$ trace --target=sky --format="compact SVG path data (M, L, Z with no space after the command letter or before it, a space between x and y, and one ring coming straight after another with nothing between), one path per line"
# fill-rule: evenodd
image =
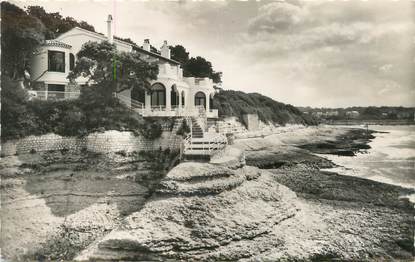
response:
M372 0L304 1L296 0L288 1L187 1L97 0L76 0L22 1L13 1L20 6L40 5L50 12L59 12L64 16L71 16L78 20L83 20L93 25L98 32L106 33L106 19L108 14L112 14L115 22L115 35L130 38L141 45L144 39L149 38L152 45L160 48L164 39L171 45L181 44L189 51L191 56L201 56L212 62L215 71L223 71L223 88L264 94L278 101L299 106L327 107L368 106L415 106L415 1Z

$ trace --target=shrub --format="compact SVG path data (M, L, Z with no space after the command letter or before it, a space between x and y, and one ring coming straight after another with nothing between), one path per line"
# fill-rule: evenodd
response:
M36 100L28 101L27 91L21 87L17 82L8 81L4 81L3 85L2 100L3 111L1 116L2 124L2 135L5 140L20 138L30 135L40 135L52 132L64 136L84 136L92 132L109 130L132 131L136 133L141 128L146 126L141 116L127 108L115 98L111 97L102 97L99 100L100 94L95 94L95 99L90 99L96 89L92 88L83 88L80 99L73 100L53 101L44 101ZM161 133L161 124L153 124L150 128L151 130L144 131L149 138L159 137Z
M150 118L147 118L143 121L145 122L141 125L139 130L140 132L145 138L153 140L157 138L161 137L162 132L163 130L161 122L163 120L159 120Z
M176 134L179 135L184 136L189 133L190 133L190 127L188 125L186 120L184 118L180 127L177 131Z
M1 109L2 138L6 140L9 139L21 138L30 134L36 134L38 131L37 121L36 117L27 106L28 95L26 90L21 87L18 82L9 80L5 77L2 77L2 111Z

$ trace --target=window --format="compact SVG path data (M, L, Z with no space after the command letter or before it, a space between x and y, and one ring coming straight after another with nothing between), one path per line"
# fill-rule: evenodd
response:
M151 105L154 106L165 106L166 104L166 92L165 87L160 84L157 83L152 86Z
M73 69L75 65L75 57L71 52L69 56L70 60L70 70L74 70Z
M176 92L176 91L172 89L171 92L171 105L174 106L178 106L179 104L179 99L178 92Z
M182 99L182 106L185 106L185 94L183 90L182 92L182 97L181 95Z
M197 92L195 96L195 104L196 106L201 105L203 105L206 109L206 97L204 93L202 92Z
M54 51L48 51L48 71L59 72L65 72L65 54L64 52Z

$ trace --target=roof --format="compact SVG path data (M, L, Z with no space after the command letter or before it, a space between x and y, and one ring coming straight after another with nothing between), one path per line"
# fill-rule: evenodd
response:
M61 42L57 40L46 40L45 44L43 45L48 46L55 46L64 48L68 48L68 49L72 47L71 45Z
M175 60L164 57L156 53L149 51L147 51L140 47L136 45L114 38L113 41L116 42L127 45L131 46L134 50L138 51L157 58L171 63L173 64L180 65L180 62L179 62ZM75 29L77 29L96 36L103 40L105 40L108 38L103 34L99 33L90 31L79 27L75 27L70 30L60 35L57 39L61 38L63 36L69 32Z
M175 60L164 57L156 53L149 51L146 50L136 45L132 45L133 49L135 49L135 50L146 54L157 58L174 64L178 65L182 64L181 63Z
M74 27L68 31L58 36L56 39L61 39L70 32L76 29L82 31L86 33L94 36L103 40L106 40L107 38L104 34L96 32L91 31L89 30L78 27ZM120 40L114 38L114 42L117 42L125 45L132 46L133 46L132 44L124 41Z

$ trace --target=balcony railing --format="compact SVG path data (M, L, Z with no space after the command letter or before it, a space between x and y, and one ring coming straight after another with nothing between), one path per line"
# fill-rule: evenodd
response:
M152 105L151 107L151 111L166 111L166 106L164 105Z
M75 99L79 98L80 94L80 92L75 92L55 91L42 91L34 90L30 90L28 91L29 95L29 99L49 100L58 100Z
M136 109L140 110L144 108L144 104L143 103L136 100L132 99L131 98L120 94L116 94L116 96L119 100L120 101L124 104L129 108L132 109Z
M210 118L217 118L218 116L218 109L210 109L208 113L207 111L207 117Z

